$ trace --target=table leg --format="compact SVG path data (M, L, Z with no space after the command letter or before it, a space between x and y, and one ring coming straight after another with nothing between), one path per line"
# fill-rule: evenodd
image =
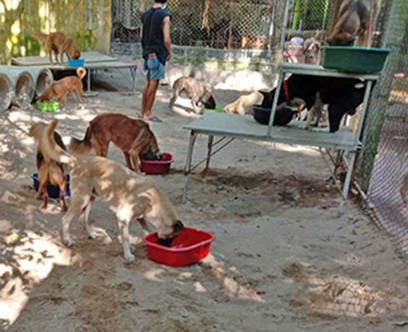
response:
M188 149L188 153L187 155L185 169L184 168L185 178L184 189L182 199L182 203L185 204L187 200L187 194L189 181L191 173L191 167L193 150L196 139L198 134L194 131L191 131L190 136Z
M213 138L215 138L211 135L209 135L208 142L208 149L206 163L205 167L203 171L204 176L205 175L209 168L210 161L212 150L213 142Z
M349 163L347 173L344 184L343 193L344 200L345 199L347 199L349 190L350 188L350 184L352 179L352 175L354 167L354 165L356 161L357 153L359 152L350 152L352 153L350 162Z
M91 90L91 70L92 69L88 68L87 79L87 91L90 92Z

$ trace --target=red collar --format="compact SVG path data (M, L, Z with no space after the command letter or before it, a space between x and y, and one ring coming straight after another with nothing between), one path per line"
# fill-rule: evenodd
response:
M288 87L287 82L286 80L283 81L283 85L285 96L286 102L289 102L290 100L290 96Z

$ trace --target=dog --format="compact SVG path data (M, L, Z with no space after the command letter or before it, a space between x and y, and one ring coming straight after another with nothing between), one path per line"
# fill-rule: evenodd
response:
M49 159L46 159L39 146L37 149L36 161L38 176L39 188L35 196L36 199L40 199L42 195L44 201L41 207L42 209L46 209L48 204L48 199L47 182L54 186L58 185L60 189L60 201L65 212L68 209L65 201L66 181L66 176L65 165L62 164ZM29 135L35 139L42 136L47 126L45 123L37 123L30 126ZM66 148L59 134L55 130L54 135L54 139L61 148L66 151Z
M295 98L300 98L305 102L305 106L309 111L315 103L318 91L323 104L328 104L329 122L329 131L333 133L338 131L342 119L345 114L354 115L356 112L356 107L362 103L365 90L364 88L366 83L362 83L359 79L355 79L339 78L292 74L282 85L287 85L281 87L278 99L278 106L284 102L290 102ZM276 88L268 92L261 92L264 97L262 103L262 107L271 108Z
M405 204L408 204L408 199L407 195L408 191L408 173L404 176L400 189L400 193L403 200Z
M320 42L313 37L306 39L303 45L304 49L303 54L304 52L305 59L305 63L308 64L320 64L321 58L321 46Z
M186 76L182 76L175 81L173 85L173 94L169 102L169 107L172 108L174 104L179 95L184 91L187 95L191 102L193 108L196 113L200 113L200 110L198 104L201 103L203 104L205 108L212 109L216 107L215 101L209 89L202 83L192 77Z
M364 39L364 37L369 29L373 4L372 0L343 0L340 6L337 20L335 24L332 32L327 41L328 45L348 46L352 46L357 36ZM370 36L367 38L368 42L371 38Z
M82 66L76 69L77 76L68 76L56 81L52 82L50 86L39 96L36 98L43 102L47 102L55 98L59 101L63 102L64 106L66 106L67 100L66 100L68 92L74 92L83 102L83 91L82 78L86 75L86 71Z
M161 159L161 156L156 137L147 123L142 120L134 119L122 114L116 113L106 113L97 116L90 122L83 140L72 138L70 142L69 149L73 152L79 154L85 154L89 153L91 149L95 150L96 155L106 157L107 155L109 143L111 142L122 151L125 157L126 165L132 170L140 173L139 162L139 158L150 160L156 160Z
M317 92L315 102L311 109L310 110L307 115L307 127L318 127L320 121L323 116L324 112L324 105L321 99L320 94L321 93Z
M36 32L32 34L35 38L41 42L45 42L46 51L48 54L50 63L53 64L52 54L54 54L55 59L57 63L63 63L63 54L65 53L69 59L79 59L81 54L80 51L73 38L67 36L61 32L54 32L49 34L37 33ZM60 55L60 60L59 62L58 55Z
M73 245L69 232L69 227L72 220L75 216L80 215L80 220L84 222L85 228L90 238L95 238L96 234L89 229L88 220L92 202L98 197L105 201L116 214L118 225L121 233L124 256L127 261L133 261L136 257L130 252L129 241L129 224L132 219L137 219L144 230L148 231L146 221L156 228L160 240L166 242L175 238L184 227L182 222L178 218L174 207L167 196L156 184L151 178L134 172L123 166L109 159L97 156L84 156L78 158L63 150L54 139L54 133L58 120L54 119L40 135L35 136L37 143L46 159L69 165L72 167L70 183L71 201L68 210L62 219L61 236L62 242L69 247Z
M253 112L252 106L255 104L259 104L260 103L262 98L262 94L257 91L255 91L249 94L240 96L237 100L225 106L223 110L224 112L228 113L244 115L247 114L252 114Z

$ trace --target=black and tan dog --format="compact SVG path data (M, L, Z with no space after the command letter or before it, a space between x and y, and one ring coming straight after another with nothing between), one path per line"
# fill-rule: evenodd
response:
M371 36L366 36L370 31L370 21L372 20L373 8L373 0L343 0L339 9L338 17L331 34L327 40L328 45L351 46L354 42L358 35L362 40L370 41Z
M45 43L46 50L49 56L50 63L53 64L52 54L54 54L55 59L57 63L63 63L63 54L65 53L69 59L80 59L80 51L73 38L67 36L61 32L54 32L49 34L37 33L33 33L33 36L40 41ZM59 62L58 55L61 57Z
M172 108L176 100L181 93L185 92L190 100L193 108L196 113L200 113L199 103L202 103L206 108L211 109L215 109L216 105L215 101L209 89L201 82L192 77L183 76L179 78L174 82L173 87L173 94L169 102L169 107Z
M49 159L45 157L39 145L37 149L36 161L38 176L39 187L35 197L37 200L43 196L44 204L40 207L46 210L48 203L48 199L47 182L55 186L59 186L60 190L60 201L64 210L67 210L65 199L66 183L66 174L65 165L62 164ZM42 136L46 130L47 124L43 123L37 123L32 125L29 131L29 135L35 139ZM60 136L57 132L54 132L54 139L58 145L64 150L67 150Z
M139 165L139 157L148 160L159 160L161 156L156 137L147 123L139 119L135 119L119 113L105 113L95 117L89 124L83 140L72 138L69 147L74 153L83 154L88 154L92 148L95 150L96 155L106 157L108 152L108 147L110 142L122 150L128 167L136 172L140 172Z
M136 257L130 252L129 241L129 225L132 219L139 220L142 227L146 227L146 221L153 225L157 232L158 238L164 241L174 238L184 227L181 221L179 221L174 207L167 196L156 184L151 178L134 172L123 166L109 159L97 156L83 156L77 158L63 150L54 139L54 133L58 120L53 120L40 135L35 136L37 143L43 154L45 159L61 163L68 164L72 167L70 184L71 198L69 209L62 219L61 237L64 244L68 246L73 245L69 232L70 223L75 216L80 215L80 219L84 222L85 228L90 238L95 238L96 234L91 231L88 224L88 219L92 203L97 196L107 203L111 210L115 212L122 239L122 243L125 259L132 262Z
M289 103L296 98L303 100L307 109L311 110L316 101L317 92L320 98L319 103L328 104L329 122L329 128L330 132L335 132L339 129L341 120L345 114L354 115L356 111L356 107L362 103L365 89L364 90L365 83L361 83L359 79L351 79L327 77L321 77L309 75L302 75L294 74L282 84L279 95L278 104ZM264 96L262 103L262 107L271 108L276 88L268 92L261 92Z

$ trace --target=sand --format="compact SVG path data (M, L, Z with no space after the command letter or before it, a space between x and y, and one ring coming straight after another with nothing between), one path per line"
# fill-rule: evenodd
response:
M88 122L96 115L112 111L134 116L139 112L144 79L139 72L134 94L125 72L105 72L97 75L97 81L121 89L115 92L100 88L81 105L75 98L69 99L69 106L54 113L45 113L32 109L12 109L0 114L0 208L0 328L12 331L355 331L403 331L407 329L408 266L406 259L399 254L392 239L375 225L360 208L355 197L344 202L338 189L330 181L329 159L318 148L237 140L212 158L210 173L203 177L198 167L190 183L189 200L186 205L181 204L184 177L183 173L189 132L181 128L192 120L191 107L188 99L180 98L171 112L166 107L172 92L168 86L160 86L153 113L165 121L151 124L162 151L171 152L175 158L169 175L153 177L169 195L185 225L210 231L216 236L208 257L198 263L182 268L167 267L151 261L141 240L143 233L138 223L131 225L131 248L136 257L135 262L129 263L124 260L113 213L101 202L96 202L91 213L92 226L98 235L95 240L88 239L85 231L78 221L72 223L71 234L75 243L72 248L65 248L59 240L59 228L63 212L58 202L52 199L47 210L40 210L41 200L35 200L31 176L35 169L35 145L27 135L28 128L35 121L48 121L55 117L60 120L57 129L67 142L70 136L83 137ZM226 105L253 87L240 85L241 75L236 75L238 81L223 79L215 85L214 95L219 107ZM202 160L206 151L206 137L199 135L194 155L194 161ZM124 165L122 152L111 145L108 156Z

